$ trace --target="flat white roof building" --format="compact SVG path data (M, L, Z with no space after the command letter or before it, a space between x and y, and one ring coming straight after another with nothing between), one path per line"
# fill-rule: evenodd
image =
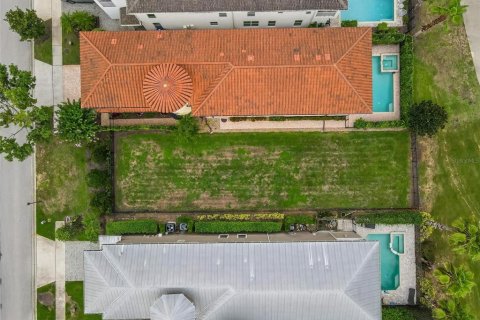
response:
M306 27L313 23L321 23L328 24L330 20L337 19L339 15L339 10L346 10L348 6L348 0L194 0L94 0L112 19L120 19L122 26L144 26L147 30L164 29L222 29L260 27L266 28L277 27L287 28L292 27Z
M273 320L312 319L345 320L381 319L380 276L379 246L378 242L351 241L345 242L235 243L131 244L104 245L101 251L84 251L85 281L85 313L102 313L104 319L166 319L168 311L172 319L192 319L192 311L194 307L195 319L236 320Z

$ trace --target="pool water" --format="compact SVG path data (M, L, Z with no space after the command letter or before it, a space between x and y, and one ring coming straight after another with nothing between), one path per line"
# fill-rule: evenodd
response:
M402 234L393 234L391 239L393 251L394 249L397 253L402 254L404 253L404 235Z
M382 59L383 68L384 72L386 70L391 70L393 71L398 70L398 56L396 55L384 55Z
M348 0L348 10L342 11L341 14L341 20L356 20L360 22L393 21L394 15L394 4L397 0Z
M369 234L365 239L372 241L379 241L380 247L381 276L381 290L394 290L398 288L400 283L400 267L399 256L393 253L390 249L390 234Z
M393 72L381 72L381 56L372 56L372 70L373 92L373 112L393 112Z

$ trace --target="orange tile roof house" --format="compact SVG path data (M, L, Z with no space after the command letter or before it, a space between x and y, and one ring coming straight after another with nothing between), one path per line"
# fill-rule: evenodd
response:
M200 116L326 115L372 114L372 37L370 28L306 28L300 29L190 30L106 32L84 32L80 34L81 72L81 94L83 107L96 109L100 112L150 112L173 113L187 104L192 107L192 115Z

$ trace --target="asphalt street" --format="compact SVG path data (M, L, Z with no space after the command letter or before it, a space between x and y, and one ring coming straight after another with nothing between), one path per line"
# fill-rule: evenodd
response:
M22 162L9 162L0 157L0 286L0 320L30 320L34 318L34 306L33 302L34 292L34 248L33 244L34 236L34 206L26 204L34 199L34 176L33 159L30 158ZM7 24L3 21L6 11L17 6L21 8L31 7L31 0L0 0L0 64L16 64L22 69L32 71L32 51L30 42L20 42L18 35L10 31ZM5 129L1 128L0 133L3 137L15 128Z

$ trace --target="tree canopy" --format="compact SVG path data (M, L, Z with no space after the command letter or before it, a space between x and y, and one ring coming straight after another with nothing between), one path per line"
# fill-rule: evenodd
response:
M45 28L44 21L38 17L35 10L27 9L25 11L17 7L16 9L12 9L7 12L4 19L9 25L11 30L19 34L21 41L36 39L44 35L46 31Z
M81 106L80 101L69 101L62 103L56 113L58 117L58 134L63 140L77 144L81 144L90 142L94 140L99 128L96 120L97 116L96 112L92 109L82 109Z
M0 153L4 155L7 160L11 161L14 159L23 160L33 153L33 147L35 143L49 139L52 135L51 126L51 119L52 113L51 108L45 107L36 107L36 100L32 95L35 84L35 79L30 72L21 70L17 66L13 65L7 66L0 63L0 127L6 128L10 128L10 132L4 136L0 136ZM21 133L26 133L24 137Z
M436 104L429 100L427 101L423 101L419 103L412 106L409 111L408 124L409 128L414 132L422 136L432 136L436 134L439 130L444 128L448 120L448 115L446 111L443 107Z
M431 8L432 13L438 14L442 16L446 16L447 20L446 27L447 29L449 24L456 25L460 25L463 20L463 13L466 12L468 5L461 5L461 0L449 0L446 4L442 5L436 5Z

